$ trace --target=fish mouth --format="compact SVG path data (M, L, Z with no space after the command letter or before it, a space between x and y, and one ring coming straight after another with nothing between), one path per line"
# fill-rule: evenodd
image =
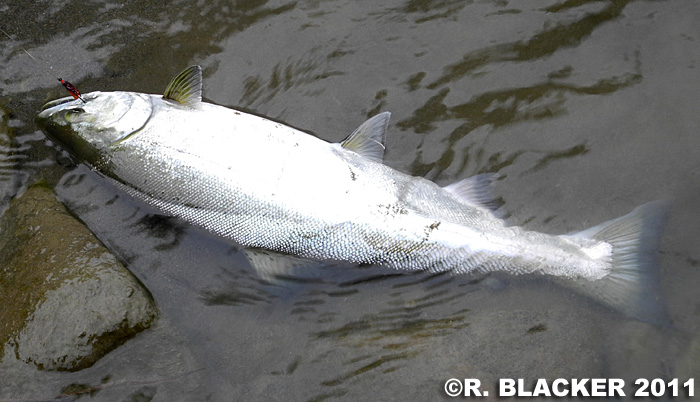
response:
M45 103L41 108L41 112L51 108L73 102L76 102L76 104L84 104L88 101L97 97L95 93L82 94L82 99L73 98L72 96L61 98Z
M51 108L57 106L76 100L78 100L71 97L63 97L65 98L61 98L48 102L42 106L41 111L43 111Z

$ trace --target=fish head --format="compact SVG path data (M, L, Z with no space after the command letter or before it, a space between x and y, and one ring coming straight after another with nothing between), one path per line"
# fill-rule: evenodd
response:
M92 92L82 95L82 99L74 99L70 97L61 98L47 103L43 106L35 121L39 128L53 141L57 143L79 160L92 164L108 153L110 147L142 129L150 118L153 111L153 106L149 95L135 92Z

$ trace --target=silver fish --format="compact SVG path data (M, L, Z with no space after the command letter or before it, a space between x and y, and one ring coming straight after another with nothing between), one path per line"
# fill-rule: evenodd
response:
M202 75L200 66L192 66L173 79L162 96L128 92L94 92L83 95L84 102L66 98L47 103L35 120L40 128L75 157L138 198L164 212L247 247L259 248L315 260L373 264L404 270L452 271L456 273L502 271L515 274L538 273L567 279L576 288L628 315L647 321L658 321L664 310L655 300L656 281L655 256L668 208L663 200L642 205L627 215L580 232L566 235L550 235L507 225L491 207L490 183L497 178L491 174L478 175L444 187L423 178L409 176L382 164L389 113L380 113L364 123L340 144L329 143L301 131L261 117L201 101Z

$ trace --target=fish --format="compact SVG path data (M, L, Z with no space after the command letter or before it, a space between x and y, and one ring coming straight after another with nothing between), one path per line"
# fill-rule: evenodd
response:
M630 317L657 324L667 320L665 309L658 296L657 250L668 215L669 201L663 200L645 203L624 216L575 233L552 235L509 225L502 217L492 193L493 183L500 179L497 173L478 174L445 186L397 171L383 163L390 112L376 113L340 143L331 143L281 123L252 114L202 101L202 68L193 65L174 77L162 95L127 92L93 92L82 94L82 101L67 97L46 103L34 121L41 130L75 158L136 198L161 211L224 238L244 248L267 250L301 259L381 266L400 270L461 273L487 273L500 271L512 274L542 274L555 279Z

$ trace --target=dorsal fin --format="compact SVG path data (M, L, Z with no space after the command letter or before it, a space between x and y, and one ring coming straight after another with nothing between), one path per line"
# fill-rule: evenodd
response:
M202 70L200 66L196 65L187 68L177 75L167 86L163 96L164 99L169 99L184 105L190 106L194 106L201 102L202 96Z
M341 146L373 161L381 163L383 159L385 147L384 144L390 116L390 112L383 112L369 119L362 124L349 136L345 140L341 142Z
M451 193L463 202L472 205L476 205L488 208L495 212L500 206L497 198L492 195L492 183L498 179L499 175L495 173L485 173L476 175L456 182L444 187L444 189Z

